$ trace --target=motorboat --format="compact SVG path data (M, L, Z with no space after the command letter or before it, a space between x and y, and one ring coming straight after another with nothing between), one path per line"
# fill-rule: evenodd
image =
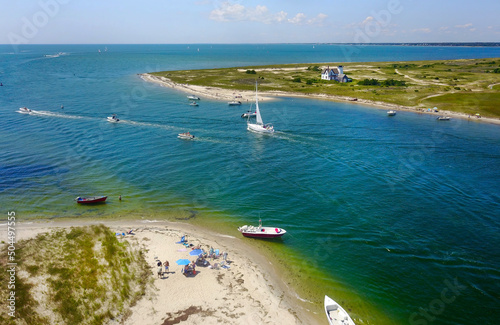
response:
M24 114L29 114L33 111L32 110L27 108L28 107L22 107L20 108L19 108L18 112Z
M389 110L387 113L388 116L395 116L396 115L396 111L394 110Z
M281 228L275 227L263 227L261 222L259 219L259 227L245 225L237 229L242 233L242 235L246 237L259 238L275 238L280 237L286 234L286 230Z
M196 101L192 101L188 104L191 106L199 106L198 102Z
M80 204L90 204L103 203L106 201L107 197L108 196L97 196L93 197L79 197L75 198L75 201Z
M274 131L274 127L270 124L264 124L260 113L258 102L257 87L257 82L256 85L256 123L250 123L250 121L248 118L247 125L247 130L257 133L269 134L273 134L275 130Z
M186 133L182 133L178 134L178 138L182 139L186 139L191 140L189 139L193 139L196 137L193 135L189 133L191 132L184 132Z
M451 118L447 116L441 116L437 117L437 120L441 120L446 121L450 120Z
M241 117L243 118L256 117L256 112L253 112L251 110L247 111L248 112L242 114Z
M189 95L186 97L190 100L200 100L200 98L194 95Z
M348 314L339 304L329 297L325 295L324 306L328 321L330 325L356 325Z
M113 116L107 117L107 121L112 123L116 123L120 121L116 114L111 115Z
M241 101L238 101L235 100L228 102L228 105L231 106L237 106L242 104Z

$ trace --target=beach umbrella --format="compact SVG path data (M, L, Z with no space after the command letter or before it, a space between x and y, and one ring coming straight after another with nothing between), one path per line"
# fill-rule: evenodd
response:
M177 265L187 265L191 263L190 260L186 259L180 259L176 261Z
M194 249L196 250L192 250L189 254L192 256L197 256L203 253L204 252L200 249Z

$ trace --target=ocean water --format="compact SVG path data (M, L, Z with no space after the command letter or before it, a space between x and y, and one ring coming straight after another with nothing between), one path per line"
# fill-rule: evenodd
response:
M198 108L189 107L186 94L145 82L136 74L144 72L300 62L347 62L500 57L500 48L312 45L308 44L222 45L64 45L27 45L16 48L0 44L0 165L0 201L5 219L8 211L15 211L20 221L38 217L105 218L131 215L148 219L164 216L217 227L231 235L238 236L235 226L259 223L281 226L289 232L282 241L255 243L265 251L278 252L301 296L317 304L326 293L347 308L358 324L497 324L500 311L500 126L464 120L437 122L433 116L402 112L389 119L385 111L354 104L292 98L260 103L264 121L273 123L277 131L274 136L261 136L248 132L240 115L250 107L249 102L238 108L203 97ZM73 198L86 195L109 195L108 204L94 207L77 206ZM195 141L182 141L175 136L187 130L196 135ZM105 118L115 112L122 121L117 124L108 123ZM29 115L16 112L23 105L35 111Z

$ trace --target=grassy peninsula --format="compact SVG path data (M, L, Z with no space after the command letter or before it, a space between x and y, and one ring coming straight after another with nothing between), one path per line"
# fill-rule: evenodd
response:
M268 66L254 66L216 69L169 71L149 73L154 76L166 78L176 84L186 84L207 87L213 87L235 91L253 91L256 79L259 81L259 92L275 93L315 97L324 96L340 99L357 99L394 104L421 110L434 107L444 110L473 115L478 113L485 117L500 118L500 58L472 59L425 61L390 62L289 64ZM324 68L343 65L345 73L353 82L341 83L333 81L321 80L321 73Z

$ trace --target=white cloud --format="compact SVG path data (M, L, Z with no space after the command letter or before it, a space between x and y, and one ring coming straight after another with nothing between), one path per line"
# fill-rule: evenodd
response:
M293 24L320 24L326 19L327 15L320 13L315 17L308 20L305 14L301 13L297 13L293 18L288 19L288 13L284 11L280 11L276 13L271 13L266 5L258 5L254 8L246 7L243 5L229 1L226 1L221 3L218 7L210 12L209 19L221 22L236 21L254 21L264 23L266 24L287 22Z
M473 26L473 24L471 23L466 23L468 24L461 25L457 25L454 27L459 28L469 28Z
M430 33L431 31L431 29L429 28L421 28L417 29L413 29L412 32L423 33Z

